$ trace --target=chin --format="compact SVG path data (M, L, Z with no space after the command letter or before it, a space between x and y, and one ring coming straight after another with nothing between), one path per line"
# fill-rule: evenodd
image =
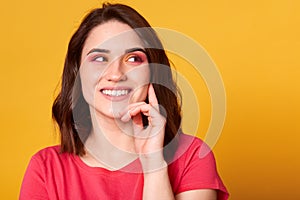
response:
M120 112L121 112L126 108L128 104L125 105L124 103L120 104L118 103L114 103L110 102L109 104L103 104L105 103L99 104L102 106L97 106L93 108L92 108L91 112L93 112L99 117L109 118L113 118L117 119L120 118Z

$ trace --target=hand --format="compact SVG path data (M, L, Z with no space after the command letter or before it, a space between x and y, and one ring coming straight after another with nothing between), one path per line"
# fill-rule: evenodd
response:
M152 153L157 153L162 157L162 152L164 140L166 120L166 118L161 115L159 111L159 105L155 93L153 86L150 83L148 90L148 98L149 104L144 102L140 102L134 103L129 105L125 111L121 115L121 121L128 122L132 119L135 148L137 153L147 158ZM148 118L148 126L145 128L142 121L142 114Z

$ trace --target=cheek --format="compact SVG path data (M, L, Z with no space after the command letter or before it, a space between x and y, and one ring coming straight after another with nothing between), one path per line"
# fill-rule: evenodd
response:
M135 82L138 83L141 87L144 84L149 83L150 79L150 70L147 64L146 66L142 66L134 69L132 70L128 73L127 73L130 78L131 79Z
M79 72L81 82L82 92L84 97L88 104L92 104L94 100L94 96L98 81L101 74L102 73L98 70L94 70L89 66L81 66Z
M130 99L131 104L133 102L143 101L146 99L148 92L148 87L150 79L150 72L149 67L141 67L141 68L133 70L129 73L128 74L128 79L131 79L135 84L135 90Z
M135 89L135 90L130 98L129 103L132 103L145 101L148 93L148 84L146 84L140 87Z

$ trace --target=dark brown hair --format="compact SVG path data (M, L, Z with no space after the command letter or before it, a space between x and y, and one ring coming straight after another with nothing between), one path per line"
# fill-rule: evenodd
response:
M156 34L147 21L136 11L132 8L128 6L120 4L103 4L102 8L92 10L83 20L79 27L70 40L64 66L61 89L53 104L52 111L52 115L60 130L61 136L61 152L66 152L73 153L77 155L84 155L85 153L83 141L88 137L92 127L89 108L82 94L80 80L76 81L78 77L82 51L85 41L93 28L110 20L116 20L128 25L136 31L139 36L150 48L146 48L146 52L148 57L148 61L151 65L150 70L151 76L150 81L153 85L159 104L165 109L160 112L167 116L165 132L164 146L170 143L179 131L181 122L180 104L178 101L178 91L176 85L173 80L169 61L161 43ZM145 30L138 32L138 28L149 27ZM161 67L162 65L167 67ZM166 152L169 154L172 152Z

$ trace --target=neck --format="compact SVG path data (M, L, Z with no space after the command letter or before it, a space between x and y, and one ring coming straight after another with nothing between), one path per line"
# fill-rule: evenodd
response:
M118 169L128 164L134 160L138 157L135 152L134 143L134 139L131 135L132 131L132 127L130 123L124 123L117 119L104 116L95 112L91 111L91 115L92 125L93 128L90 134L85 143L85 147L90 156L94 157L94 159L99 161L99 166L103 167L110 169Z

